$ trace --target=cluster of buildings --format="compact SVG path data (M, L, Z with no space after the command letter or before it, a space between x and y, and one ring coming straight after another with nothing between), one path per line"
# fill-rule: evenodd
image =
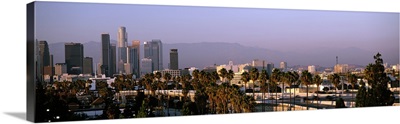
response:
M65 43L65 63L53 63L53 55L50 54L49 47L47 41L36 41L36 46L35 51L36 55L35 59L37 68L36 73L38 81L51 82L54 80L61 81L74 81L78 79L85 79L101 77L114 77L115 75L126 74L130 74L134 79L139 78L149 73L161 72L162 75L169 73L173 77L175 77L190 74L195 70L200 70L194 67L181 69L179 68L178 49L170 49L169 53L170 61L168 65L168 68L164 69L163 64L163 45L161 40L155 39L143 43L144 56L142 58L140 55L141 44L139 40L134 40L130 43L128 43L127 31L125 27L119 27L117 38L118 39L117 44L110 43L110 35L106 33L101 34L101 53L100 63L93 64L93 57L84 56L84 46L80 43ZM265 69L270 76L275 65L272 63L264 60L255 59L248 63L234 65L232 60L227 64L210 66L202 69L203 71L210 72L221 70L223 68L233 71L235 75L231 83L234 84L240 84L241 75L244 71L248 71L252 68L256 68L260 71ZM290 70L299 72L306 70L313 74L345 73L349 72L354 73L362 73L363 69L355 69L346 64L336 64L333 69L328 68L324 70L317 70L318 66L312 65L304 68L292 69L287 68L287 62L279 62L279 69L285 72ZM395 70L397 73L400 69L400 65L391 65L391 70Z
M185 74L189 74L189 68L179 69L178 49L170 49L170 61L168 69L163 68L163 47L161 40L156 39L149 41L143 43L144 56L141 59L140 52L141 43L137 40L133 40L130 45L128 42L126 27L119 27L117 38L118 39L117 44L111 43L109 32L101 34L101 53L100 63L94 64L92 57L84 57L84 44L71 42L72 43L65 43L65 63L57 63L53 64L53 55L50 54L49 47L47 41L36 41L35 55L36 69L37 67L36 73L38 81L51 82L56 80L59 81L73 81L77 79L87 79L99 76L102 77L114 77L115 75L126 74L131 74L134 78L138 78L148 73L161 72L162 74L169 73L173 76L180 76Z
M65 63L53 63L53 56L54 55L50 54L49 47L47 41L36 41L35 54L36 78L38 81L45 82L51 82L55 79L60 79L63 75L67 74L76 75L92 75L93 73L93 58L91 57L84 57L83 45L80 43L65 43Z

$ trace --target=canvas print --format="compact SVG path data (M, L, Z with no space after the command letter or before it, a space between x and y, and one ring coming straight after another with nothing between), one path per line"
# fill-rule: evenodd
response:
M305 10L249 8L211 7L124 4L79 3L60 2L35 2L27 4L27 106L28 120L38 122L139 118L245 113L289 111L314 111L329 109L389 106L399 106L399 13Z

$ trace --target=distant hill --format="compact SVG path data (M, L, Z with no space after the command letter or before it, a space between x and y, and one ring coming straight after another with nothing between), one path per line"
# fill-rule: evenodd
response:
M169 50L173 48L178 49L179 59L179 68L194 67L201 68L215 64L219 65L228 63L228 61L232 61L236 64L245 63L249 63L254 59L266 60L268 62L274 62L275 67L279 67L279 62L284 61L288 62L288 66L299 65L307 66L308 65L318 65L324 67L332 67L336 62L336 56L339 56L339 63L343 63L363 65L373 62L373 56L375 53L369 51L356 48L353 47L340 49L326 48L317 48L304 51L298 51L294 50L291 52L283 52L271 50L263 48L243 46L243 45L236 43L212 42L202 42L198 43L185 43L163 44L164 68L168 68L169 58ZM84 55L93 58L94 63L99 63L101 56L101 43L94 41L84 42ZM54 63L64 62L64 43L53 43L49 45L50 51L54 56ZM143 58L143 45L141 45L141 58ZM111 42L116 43L113 39Z

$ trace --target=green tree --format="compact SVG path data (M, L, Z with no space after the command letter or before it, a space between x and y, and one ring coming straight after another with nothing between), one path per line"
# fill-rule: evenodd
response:
M258 79L260 83L260 89L262 93L262 111L265 111L264 105L265 103L264 104L265 98L265 93L267 89L268 91L267 86L267 80L269 80L269 76L266 70L264 69L263 69L260 74L258 78Z
M229 85L231 85L231 81L234 77L234 72L231 70L229 70L227 74L227 78L229 82Z
M135 117L140 118L144 118L148 116L147 111L147 103L146 105L145 101L143 101L137 116Z
M276 94L275 97L276 97L275 104L278 105L277 100L278 94L277 96L278 90L277 91L278 86L278 82L282 81L281 80L281 71L278 69L274 69L271 75L271 82L274 88L275 94ZM281 89L282 91L282 88Z
M365 102L364 106L391 106L394 102L394 96L393 92L390 91L387 86L389 81L389 79L386 73L385 74L385 69L383 65L383 60L380 53L378 53L374 56L375 62L374 64L368 64L364 72L365 74L365 78L368 82L368 84L372 87L367 89L367 101L363 100L359 100ZM358 91L361 92L363 91Z
M346 108L344 101L342 98L340 98L336 100L335 108Z
M310 86L312 83L312 77L311 73L310 73L306 70L302 72L300 79L302 84L306 86L306 97L305 99L307 107L307 110L309 110L308 101L309 84Z
M354 88L355 90L355 85L357 82L356 83L357 79L357 76L354 74L348 73L347 76L348 81L351 85L353 90ZM351 91L352 95L352 100L355 101L354 98L354 93L352 92Z
M246 86L247 84L250 79L250 77L249 73L245 71L245 73L244 71L241 75L241 81L245 82L244 83L244 91L245 89L244 93L246 93L246 89L247 91Z
M252 68L250 71L249 76L250 74L250 79L251 79L253 83L252 87L253 95L254 98L254 94L255 88L254 90L255 86L254 88L256 81L257 81L259 76L259 72L257 68Z
M223 68L218 71L219 73L220 78L221 77L223 81L221 82L225 82L225 78L226 78L228 73L226 69L224 68Z
M321 77L319 75L315 75L313 79L313 83L317 85L317 89L316 94L317 92L317 102L318 100L317 105L317 109L319 106L319 91L320 87L319 86L321 85L322 81Z
M335 73L336 74L330 75L328 76L328 80L330 80L330 82L334 85L335 89L335 96L337 93L338 86L340 82L340 75Z

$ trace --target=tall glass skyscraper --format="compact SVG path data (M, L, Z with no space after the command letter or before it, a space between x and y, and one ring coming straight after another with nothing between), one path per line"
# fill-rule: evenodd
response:
M109 67L111 74L116 74L117 70L116 72L116 56L117 58L116 49L116 44L112 43L110 47L110 61L111 59L110 64L110 69Z
M118 54L117 60L118 66L118 72L120 73L124 73L124 65L122 64L127 63L127 35L126 28L124 27L119 27L118 34L118 46L117 46L118 51L117 55Z
M140 75L140 41L132 41L132 46L129 46L128 62L129 62L132 69L132 74L133 74L137 77L141 76Z
M43 66L50 66L50 58L49 47L47 41L39 41L39 51L40 61L41 61Z
M179 69L178 54L178 49L170 49L170 69L173 70L177 70Z
M84 67L83 67L84 49L83 44L79 43L75 43L71 42L72 43L65 43L65 62L67 65L67 73L70 74L81 74ZM74 70L72 69L73 67L74 69Z
M110 65L111 60L110 57L110 35L108 34L101 34L102 48L102 58L101 65L102 63L101 68L101 73L106 75L107 77L111 76Z
M153 41L144 42L144 58L147 58L152 60L152 71L159 70L163 70L163 63L162 44L161 40L151 40Z

